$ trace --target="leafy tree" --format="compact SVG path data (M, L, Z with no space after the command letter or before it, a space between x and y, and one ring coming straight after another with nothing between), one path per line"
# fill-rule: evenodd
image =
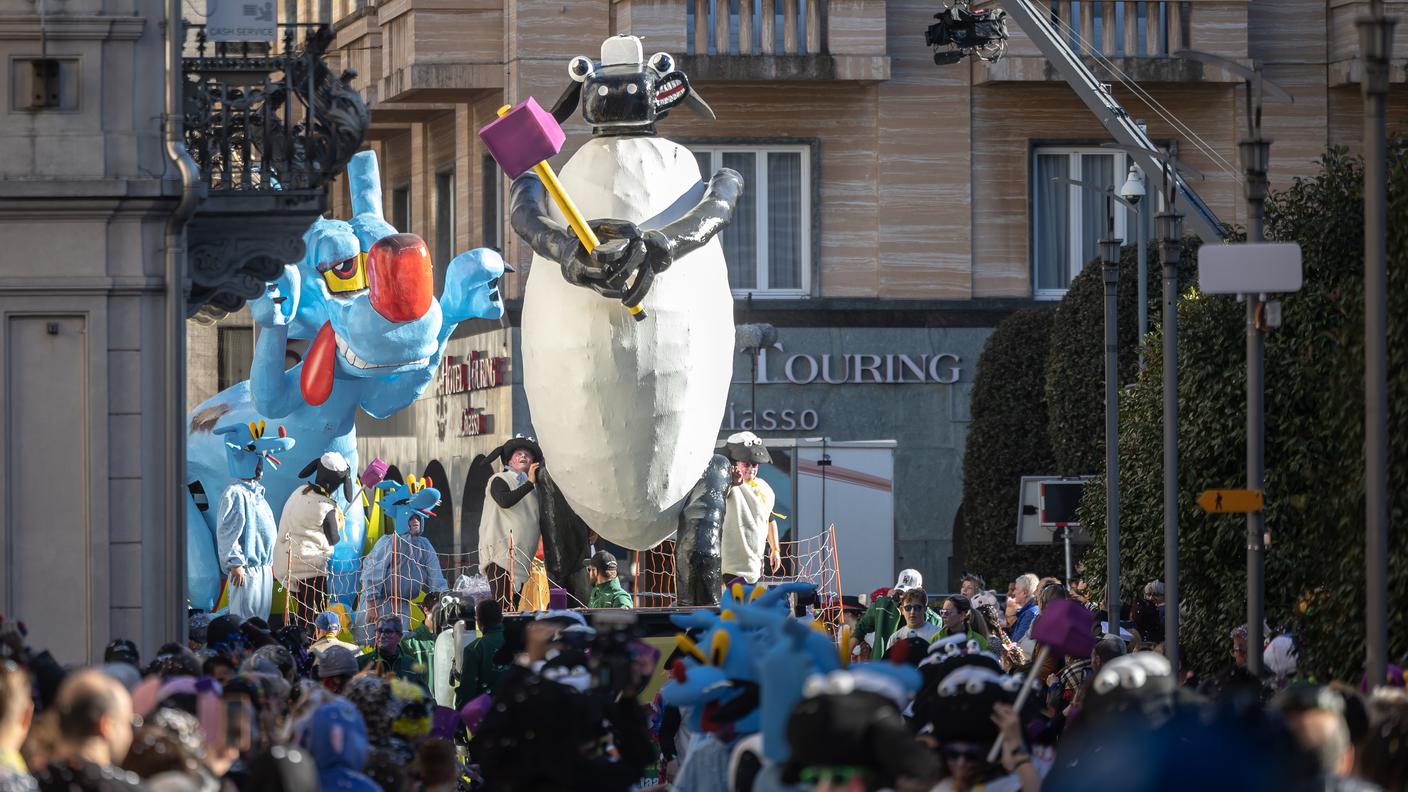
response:
M1301 668L1320 678L1359 679L1364 659L1364 593L1362 164L1338 149L1325 156L1321 173L1273 196L1267 211L1268 238L1299 241L1303 252L1305 284L1301 292L1285 296L1283 326L1266 337L1266 517L1271 539L1266 555L1266 616L1274 632L1295 631L1301 646ZM1245 621L1245 518L1204 514L1193 502L1203 489L1245 485L1245 307L1229 296L1207 296L1190 290L1180 299L1179 322L1181 642L1186 665L1198 672L1214 672L1230 664L1228 632ZM1121 590L1125 601L1147 580L1163 578L1161 361L1157 333L1150 338L1149 368L1121 398ZM1408 428L1408 172L1408 148L1401 143L1390 150L1389 329L1390 526L1402 526L1408 514L1408 442L1391 442ZM1097 541L1085 557L1092 582L1104 582L1104 482L1086 487L1080 513ZM1408 589L1408 531L1390 532L1389 596L1401 598ZM1408 610L1390 607L1390 657L1396 660L1408 652Z
M1067 476L1090 475L1104 470L1104 297L1103 266L1094 260L1075 277L1057 308L1052 327L1045 386L1050 435L1058 474ZM1132 383L1138 375L1138 288L1137 247L1132 245L1122 248L1117 294L1117 330L1119 354L1119 382ZM1156 244L1148 248L1148 314L1151 328L1157 324L1161 310L1162 280ZM1197 271L1189 254L1180 270L1180 283L1187 283Z
M1000 322L989 337L978 364L971 401L972 422L967 439L964 461L963 523L955 540L955 554L964 571L978 572L994 588L1027 571L1053 572L1063 565L1062 546L1017 546L1015 540L1020 476L1052 474L1055 465L1046 428L1045 390L1044 383L1053 308L1041 307L1017 311Z

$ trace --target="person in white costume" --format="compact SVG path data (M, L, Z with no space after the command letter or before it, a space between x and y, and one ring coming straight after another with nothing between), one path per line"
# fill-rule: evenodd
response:
M774 574L782 569L776 521L772 517L776 501L775 494L769 485L757 475L760 464L771 463L770 455L760 438L750 432L744 431L729 436L726 441L726 455L730 461L730 483L727 493L722 535L721 564L723 583L740 577L750 584L756 583L763 571L763 559L766 554L768 571Z
M511 439L500 448L500 457L505 469L491 478L486 488L484 509L480 523L479 560L481 573L489 580L495 597L506 610L510 608L530 574L530 562L537 550L540 536L540 504L536 489L538 472L542 464L542 452L532 438L518 436Z
M353 494L349 462L338 451L328 451L309 463L299 474L300 478L313 480L295 491L286 502L281 514L273 558L273 576L290 594L290 609L300 625L310 625L326 606L328 562L341 535L343 511L333 496L340 488L344 504L350 502Z

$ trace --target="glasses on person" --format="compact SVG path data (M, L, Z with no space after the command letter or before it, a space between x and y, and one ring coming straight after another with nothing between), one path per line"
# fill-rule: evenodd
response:
M903 606L903 610L906 612L919 612L923 610L925 606L918 604L908 604Z
M946 608L939 611L939 615L942 617L949 617L955 615L956 611L952 609Z
M800 779L803 783L815 785L825 783L840 785L848 783L852 780L866 775L865 769L857 766L829 766L825 767L811 767L802 769L800 773Z

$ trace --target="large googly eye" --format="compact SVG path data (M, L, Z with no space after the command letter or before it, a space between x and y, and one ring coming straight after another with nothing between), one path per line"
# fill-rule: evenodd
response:
M673 57L667 53L663 52L658 52L651 56L649 63L650 67L659 74L662 75L675 70L675 62Z
M586 78L594 72L594 64L590 59L584 56L576 56L568 63L568 72L570 77L577 82L584 82Z

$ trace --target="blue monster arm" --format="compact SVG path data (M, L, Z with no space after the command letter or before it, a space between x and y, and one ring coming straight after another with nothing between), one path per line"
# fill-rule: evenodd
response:
M288 370L284 369L288 332L287 324L262 329L256 342L255 352L250 370L250 393L255 410L262 416L275 419L285 417L304 403L299 383L302 363Z
M373 418L384 419L413 403L438 373L445 344L442 340L439 350L430 359L425 369L398 375L379 382L373 387L363 388L360 403L361 408Z

